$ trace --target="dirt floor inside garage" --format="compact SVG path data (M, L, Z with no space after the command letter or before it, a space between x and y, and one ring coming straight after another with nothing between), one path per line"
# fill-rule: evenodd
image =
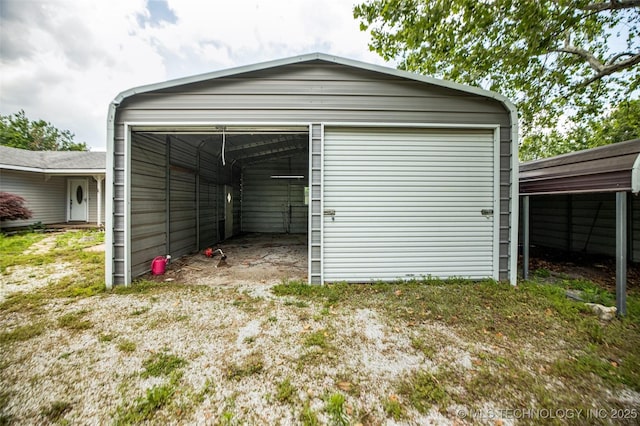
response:
M227 258L222 262L222 255L218 252L212 257L207 257L204 250L190 256L183 257L169 263L165 274L156 276L148 274L145 278L157 281L176 281L191 284L226 285L235 285L249 283L270 285L286 281L307 281L308 257L307 236L303 234L274 234L252 233L234 237L210 247L215 251L219 248Z

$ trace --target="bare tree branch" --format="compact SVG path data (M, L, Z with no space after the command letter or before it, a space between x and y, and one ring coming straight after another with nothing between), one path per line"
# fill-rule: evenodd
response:
M597 2L589 4L585 6L581 7L581 9L586 10L590 10L599 12L607 10L617 10L633 8L640 7L640 0L612 0L605 2Z
M612 57L612 58L607 61L606 65L611 65L615 63L616 61L622 57L629 56L634 56L637 54L633 52L622 52Z
M635 55L626 60L622 61L609 65L605 66L602 70L593 76L586 80L580 83L581 86L587 86L592 83L596 81L601 79L606 76L614 73L631 67L640 63L640 54L635 54Z
M590 52L584 49L578 47L566 45L554 50L561 53L567 53L571 54L576 55L584 59L596 72L600 73L605 67L600 60L599 60Z

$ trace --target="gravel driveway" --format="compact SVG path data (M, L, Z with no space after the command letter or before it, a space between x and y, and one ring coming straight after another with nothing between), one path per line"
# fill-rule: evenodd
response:
M48 267L11 267L2 276L0 293L7 297L0 312L2 334L0 374L0 424L283 424L372 424L514 424L519 420L512 413L495 418L500 409L545 406L572 408L579 403L586 406L631 409L640 404L640 394L629 387L608 384L597 378L564 384L563 372L553 373L557 360L574 359L583 343L566 342L569 337L551 304L536 308L526 292L522 310L492 313L492 302L468 298L496 291L494 297L521 297L511 289L490 284L476 292L476 286L359 286L335 295L330 287L320 296L297 297L303 286L283 287L282 279L293 278L302 267L291 253L270 243L268 257L256 250L245 259L234 256L230 245L228 269L215 268L213 260L196 257L175 263L165 276L114 291L85 295L73 287L74 267L66 264L55 276ZM465 311L479 320L470 327L452 301L466 302ZM469 418L473 412L486 414L482 418ZM67 283L62 291L56 281ZM299 250L293 243L288 250Z

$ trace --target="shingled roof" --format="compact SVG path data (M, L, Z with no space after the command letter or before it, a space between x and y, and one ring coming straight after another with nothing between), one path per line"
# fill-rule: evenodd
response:
M4 146L0 146L0 169L7 169L49 173L65 173L69 172L74 173L82 172L93 173L104 173L106 168L106 152L76 151L32 151Z

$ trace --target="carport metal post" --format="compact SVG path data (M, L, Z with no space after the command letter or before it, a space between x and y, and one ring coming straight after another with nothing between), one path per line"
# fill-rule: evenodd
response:
M523 234L522 232L523 240L523 279L527 280L529 276L529 237L530 225L529 221L530 217L529 213L530 209L530 196L523 196L523 210L522 214Z
M627 267L627 192L617 192L616 195L616 305L618 317L626 315L626 289Z

